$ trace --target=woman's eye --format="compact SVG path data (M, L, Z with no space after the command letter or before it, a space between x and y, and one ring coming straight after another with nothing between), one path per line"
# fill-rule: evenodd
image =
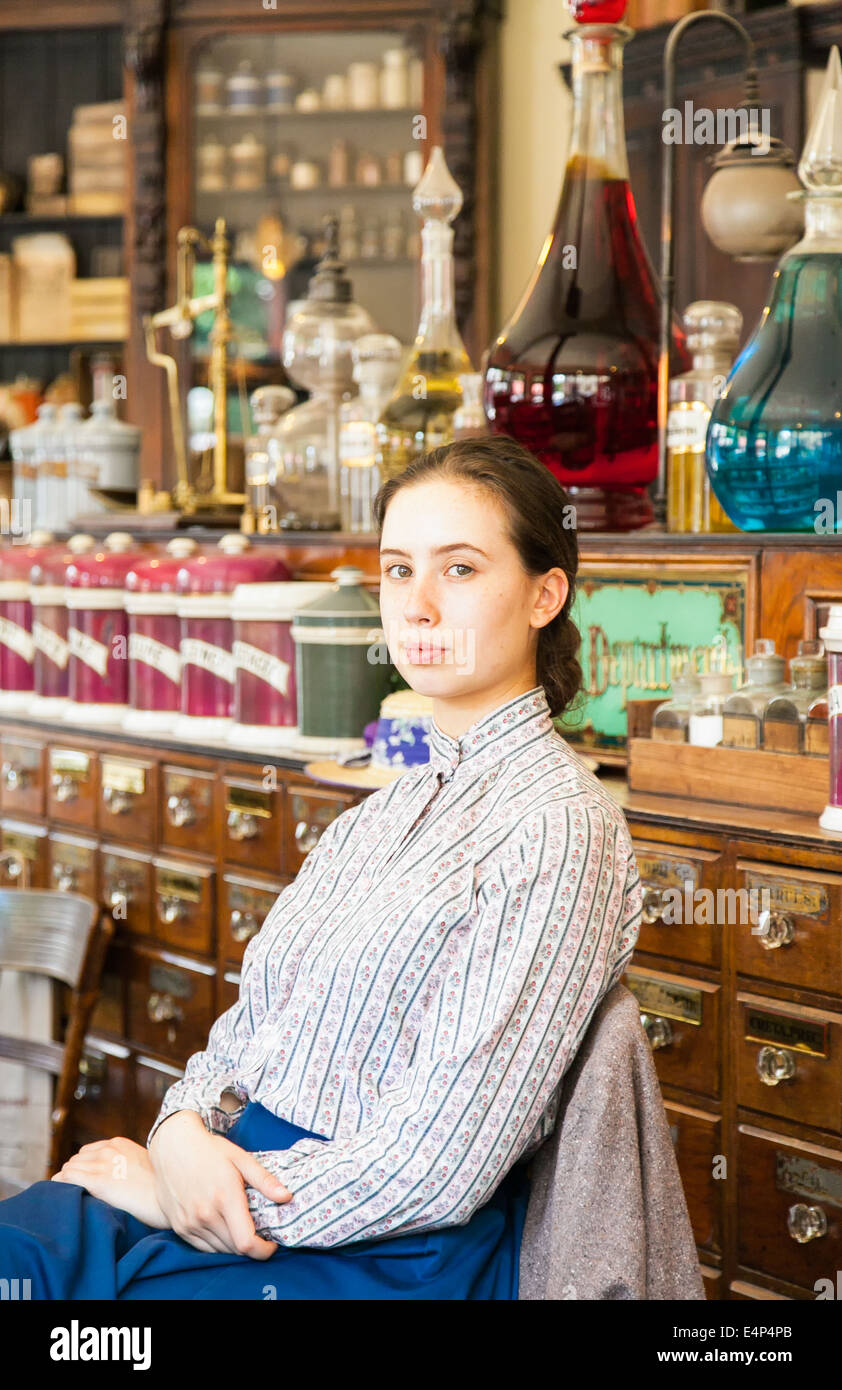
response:
M399 569L408 570L409 567L398 562L397 562L392 565L386 567L385 572L386 576L392 577L391 572L395 569Z
M456 562L449 567L452 569L457 568L469 573L473 573L473 567L460 562Z

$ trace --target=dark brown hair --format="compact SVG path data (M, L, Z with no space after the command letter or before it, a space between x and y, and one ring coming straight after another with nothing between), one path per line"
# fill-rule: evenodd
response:
M526 573L535 578L555 567L563 569L570 587L565 603L554 619L538 631L537 682L544 687L551 715L556 718L569 709L581 691L583 678L579 661L580 633L569 614L574 600L578 557L577 530L569 522L576 517L567 493L549 469L519 443L504 435L469 437L431 450L381 486L373 502L375 524L381 535L387 506L398 490L434 478L463 480L487 489L501 502L508 519L509 535Z

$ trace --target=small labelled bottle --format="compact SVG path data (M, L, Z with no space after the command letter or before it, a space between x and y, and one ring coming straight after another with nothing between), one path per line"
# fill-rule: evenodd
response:
M728 697L723 706L723 747L758 749L763 746L763 724L766 708L772 699L792 689L785 681L785 658L776 652L774 640L760 638L755 644L753 655L745 660L749 681Z
M454 414L453 425L453 440L489 434L489 428L482 402L483 383L484 379L481 373L465 373L459 378L463 394L463 402Z
M667 424L667 529L672 532L719 532L736 530L712 494L706 468L705 441L712 408L724 384L734 359L742 326L742 315L735 305L724 302L701 300L689 305L683 317L688 347L692 353L692 369L671 379L669 385L670 405Z
M723 705L733 690L733 674L725 671L710 671L699 675L700 692L691 698L688 737L689 743L696 746L715 747L721 743L723 735Z
M378 427L378 462L383 482L401 473L413 460L453 438L453 416L463 400L460 377L473 369L456 324L454 301L453 222L462 206L463 197L447 166L441 146L436 145L413 195L413 209L425 219L422 229L422 307L418 333L397 386L382 415Z
M790 661L790 678L793 688L791 692L777 696L770 701L764 716L764 748L773 751L798 754L806 751L806 725L810 706L827 699L827 659L822 641L806 640L798 643L798 654Z
M340 473L340 521L343 532L374 533L373 500L380 486L380 473L377 464L377 423L397 381L404 350L398 338L387 334L364 334L352 347L353 379L360 386L359 395L340 407L339 455Z
M691 701L701 690L699 676L692 670L686 669L672 679L672 694L670 699L658 705L654 712L651 731L652 739L657 741L688 742Z

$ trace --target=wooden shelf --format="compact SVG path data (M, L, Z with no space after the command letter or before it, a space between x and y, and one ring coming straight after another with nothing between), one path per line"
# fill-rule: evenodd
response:
M237 121L254 120L317 120L327 118L336 118L344 120L363 117L406 117L420 114L414 105L400 108L324 108L313 111L298 110L294 108L287 108L277 111L264 108L241 110L225 108L219 111L203 111L199 108L194 108L194 114L197 120L207 122L232 119Z

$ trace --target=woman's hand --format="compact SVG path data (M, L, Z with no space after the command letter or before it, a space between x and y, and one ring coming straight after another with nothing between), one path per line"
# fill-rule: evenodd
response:
M84 1145L50 1180L82 1186L93 1196L131 1214L147 1225L161 1229L170 1229L170 1223L160 1207L155 1192L155 1176L147 1149L123 1136Z
M229 1252L267 1260L277 1250L277 1243L258 1237L249 1208L244 1186L252 1186L279 1205L291 1200L292 1194L249 1153L222 1136L210 1133L196 1112L179 1110L160 1125L150 1143L149 1152L155 1177L155 1193L161 1208L173 1230L198 1250Z

